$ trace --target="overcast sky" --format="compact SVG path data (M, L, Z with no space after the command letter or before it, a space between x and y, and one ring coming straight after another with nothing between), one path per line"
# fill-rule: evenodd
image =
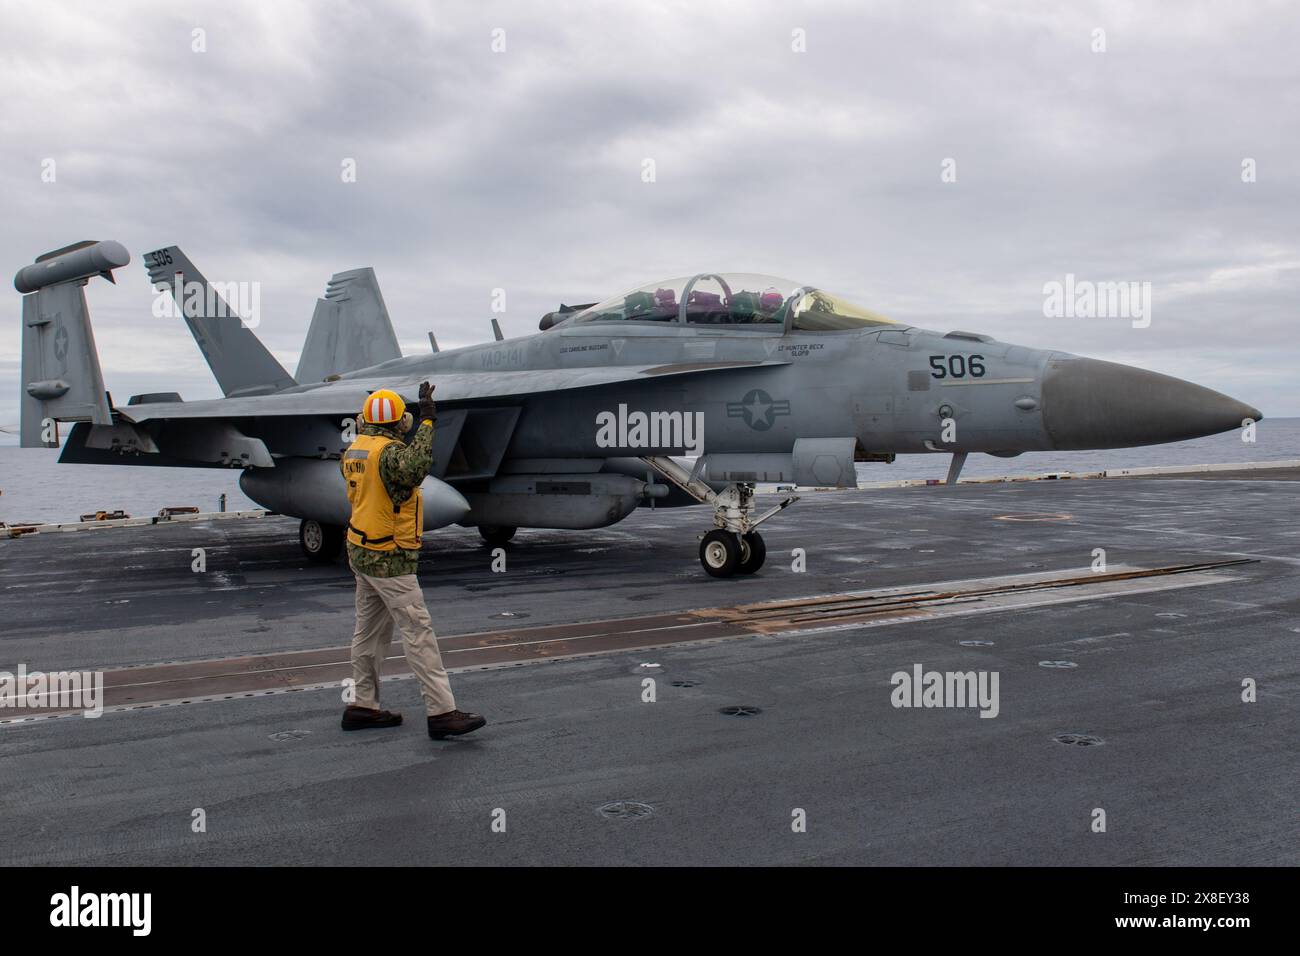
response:
M1222 390L1274 416L1300 415L1300 9L1280 3L651 3L464 2L450 3L64 3L0 3L0 262L6 279L40 253L84 238L120 240L133 254L116 287L95 279L87 289L106 382L119 404L136 391L178 390L187 400L220 395L181 319L154 319L141 253L177 243L212 280L262 282L260 337L292 373L317 298L331 272L373 265L406 354L425 351L430 328L445 348L489 339L492 289L507 290L506 335L526 335L559 302L593 301L658 278L708 270L766 272L832 290L897 319L937 330L962 329L1152 368ZM1152 325L1140 330L1124 319L1045 318L1043 286L1070 273L1080 280L1151 282ZM0 426L17 426L20 296L7 284L8 333L0 337ZM344 160L356 160L356 183L342 179ZM955 160L956 182L942 182L945 159ZM655 160L655 182L643 182L643 160ZM1242 182L1245 159L1254 160L1256 182ZM41 181L50 158L56 181Z

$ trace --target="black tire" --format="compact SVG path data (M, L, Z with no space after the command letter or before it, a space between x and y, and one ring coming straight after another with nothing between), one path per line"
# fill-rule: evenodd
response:
M741 546L738 534L720 529L716 529L707 533L701 541L699 552L701 565L710 576L721 578L730 577L736 573L741 558Z
M741 536L741 555L737 568L737 573L752 574L756 572L763 566L766 556L766 547L763 539L758 532L751 532Z
M490 546L502 546L511 541L517 532L517 527L481 525L477 529L484 543Z
M309 561L324 564L333 563L342 552L345 538L344 527L305 519L300 524L300 547Z

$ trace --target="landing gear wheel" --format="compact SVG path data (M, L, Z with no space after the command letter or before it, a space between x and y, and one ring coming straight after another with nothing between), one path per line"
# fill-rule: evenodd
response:
M716 529L707 533L701 541L699 553L702 566L710 576L722 578L729 577L735 574L741 561L741 543L738 534L720 529Z
M741 554L737 569L737 573L752 574L759 570L765 562L766 552L765 544L760 534L755 531L740 536Z
M305 519L300 523L300 546L307 559L315 563L332 563L338 558L344 546L344 530L341 526Z
M482 525L477 528L483 541L490 546L501 546L512 540L517 531L517 527Z

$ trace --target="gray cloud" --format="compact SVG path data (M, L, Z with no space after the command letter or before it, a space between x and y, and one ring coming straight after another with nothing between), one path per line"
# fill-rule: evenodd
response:
M115 288L96 282L88 291L107 382L117 396L171 386L192 399L219 394L181 323L153 317L139 254L175 241L213 278L262 281L262 337L291 370L324 280L337 269L374 265L403 343L420 349L431 326L445 347L486 339L491 288L508 289L507 333L525 334L558 302L597 299L659 277L707 269L770 272L830 288L902 320L940 329L973 328L1006 339L1140 364L1225 390L1273 415L1298 414L1300 235L1297 217L1300 13L1281 4L882 4L876 5L503 3L441 5L235 2L192 6L6 4L0 56L5 103L0 109L0 259L10 274L41 252L81 238L118 238L138 257ZM1153 283L1153 327L1136 331L1124 320L1044 319L1043 284L1065 276ZM0 338L0 426L17 421L18 294L9 293L10 334ZM1258 161L1258 183L1241 183L1242 158ZM957 160L957 183L939 182L944 158ZM807 54L791 52L792 29L807 30ZM44 157L57 161L57 183L39 181ZM507 52L491 52L491 29L506 29ZM343 159L356 159L358 182L340 182ZM1106 30L1107 53L1090 52L1095 27ZM206 29L207 53L191 52L194 28ZM656 160L657 183L639 179L645 157Z

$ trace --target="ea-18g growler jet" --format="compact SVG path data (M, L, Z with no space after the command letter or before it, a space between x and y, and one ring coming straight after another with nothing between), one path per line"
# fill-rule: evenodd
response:
M414 404L419 382L434 381L439 412L432 467L424 485L426 531L453 524L477 527L486 543L504 543L520 528L595 529L621 521L640 506L698 504L712 509L698 552L706 573L718 577L757 572L766 556L759 526L795 499L757 513L755 483L854 487L856 461L890 461L897 452L951 454L950 484L971 452L1010 457L1026 451L1107 448L1169 442L1226 431L1261 417L1256 409L1205 387L1139 368L1004 343L970 331L932 332L896 323L821 289L769 276L707 273L656 282L596 304L563 307L542 317L539 334L438 352L402 357L374 273L369 268L334 274L316 308L295 375L291 377L176 246L148 252L143 259L155 287L172 289L225 398L186 402L176 393L136 395L116 406L105 391L83 291L88 280L129 264L129 253L116 241L84 242L46 254L18 272L14 285L23 295L22 444L39 446L50 421L74 422L61 462L240 468L243 492L271 511L299 518L301 547L310 560L333 561L341 550L348 506L338 460L352 439L352 423L368 393L385 386Z

